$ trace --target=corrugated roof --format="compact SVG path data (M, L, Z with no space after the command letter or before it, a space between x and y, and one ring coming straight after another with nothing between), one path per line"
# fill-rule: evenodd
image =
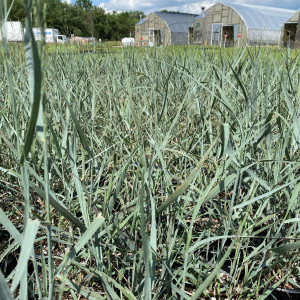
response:
M196 20L204 18L206 16L210 14L208 12L204 12L201 14L196 16L194 19L198 19Z
M193 22L195 17L198 15L194 14L180 13L170 12L155 12L153 13L157 15L163 19L170 29L171 32L188 32L189 28L193 26Z
M275 30L279 30L284 24L296 11L292 10L263 6L250 5L246 4L240 4L225 2L218 2L221 4L229 6L233 9L242 17L246 24L248 28L258 29Z
M134 25L137 25L135 26L140 25L147 21L147 18L143 18L143 19L139 21L139 22Z

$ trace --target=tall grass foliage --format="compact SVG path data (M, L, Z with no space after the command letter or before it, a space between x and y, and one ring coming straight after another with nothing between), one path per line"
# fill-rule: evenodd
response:
M0 299L76 299L80 296L91 299L203 299L212 297L234 299L265 299L277 288L299 289L299 249L300 245L299 222L300 158L299 51L258 48L224 49L193 47L176 47L153 49L129 49L84 53L76 50L66 51L61 47L49 53L42 44L36 45L31 30L31 13L32 9L43 27L43 2L25 1L28 15L25 45L9 45L4 38L1 45L0 84L0 146L1 248ZM2 4L2 23L6 19L9 8Z

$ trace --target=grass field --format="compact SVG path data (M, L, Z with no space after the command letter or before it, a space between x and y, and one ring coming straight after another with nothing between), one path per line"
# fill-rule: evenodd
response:
M96 48L87 53L76 49L53 48L49 50L32 44L14 46L2 44L0 64L0 258L0 299L39 299L102 299L260 299L267 299L277 289L299 289L300 207L299 197L300 183L300 51L272 48L233 48L229 49L190 47L127 49Z

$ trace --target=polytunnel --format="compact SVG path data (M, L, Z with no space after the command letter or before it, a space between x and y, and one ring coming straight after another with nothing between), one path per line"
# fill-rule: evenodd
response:
M258 43L263 44L279 44L282 26L295 12L294 10L262 6L244 4L240 4L224 2L219 2L205 10L205 17L196 18L194 22L194 36L201 36L201 40L193 40L197 43L203 43L213 45L221 45L232 46L243 43L249 45Z
M192 29L194 18L198 15L184 13L174 12L153 12L148 15L143 19L135 25L135 36L136 46L159 46L178 45L182 45L190 43L190 30Z

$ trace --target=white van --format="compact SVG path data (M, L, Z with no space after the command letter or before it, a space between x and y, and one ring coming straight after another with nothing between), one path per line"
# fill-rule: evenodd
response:
M57 43L57 40L59 33L58 29L48 28L46 28L45 31L45 42L48 43Z

